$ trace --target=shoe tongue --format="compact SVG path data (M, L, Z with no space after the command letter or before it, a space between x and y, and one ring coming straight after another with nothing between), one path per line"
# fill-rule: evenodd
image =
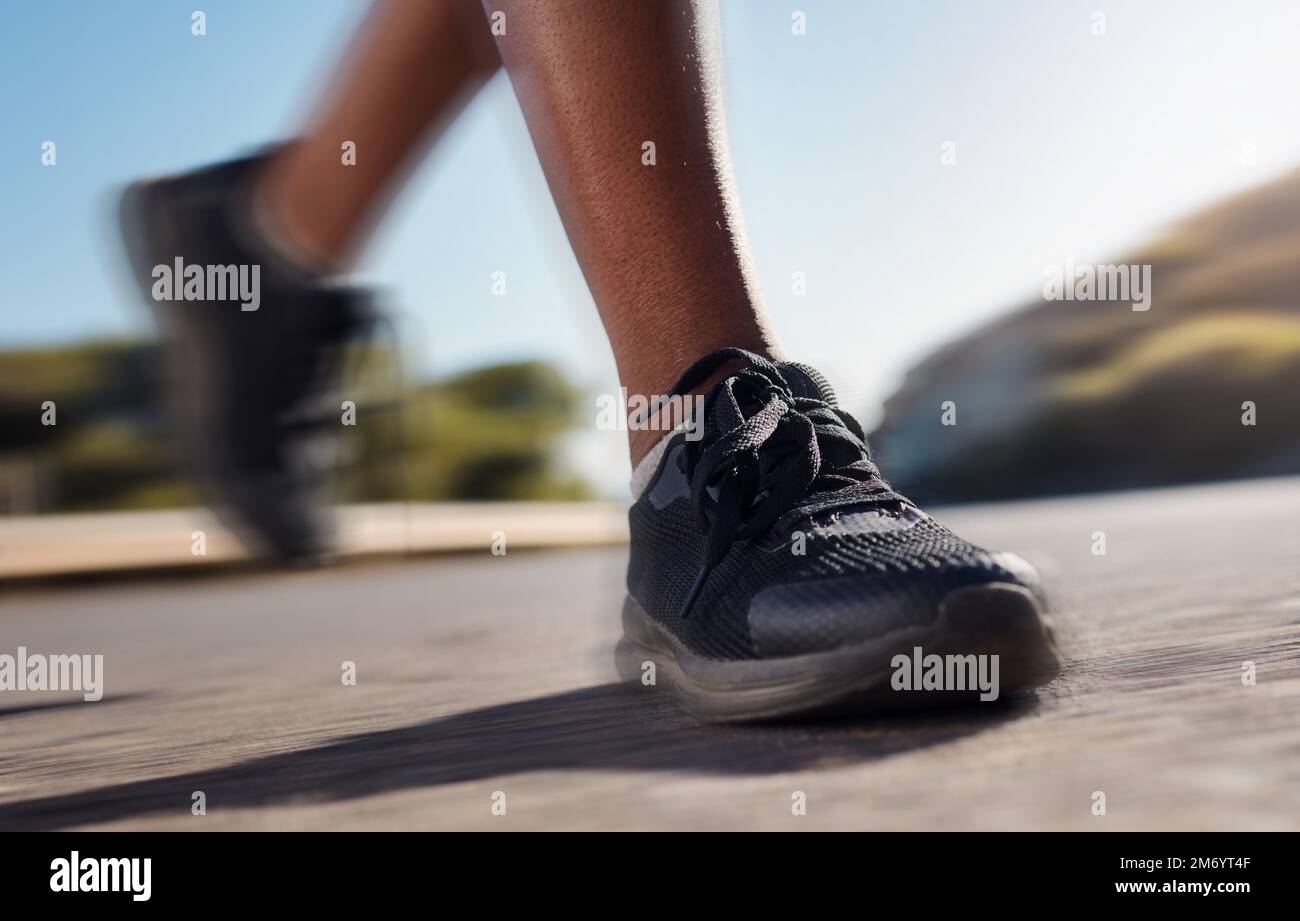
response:
M778 365L792 392L797 397L820 399L833 407L837 405L834 391L821 373L809 365L793 362L786 362Z

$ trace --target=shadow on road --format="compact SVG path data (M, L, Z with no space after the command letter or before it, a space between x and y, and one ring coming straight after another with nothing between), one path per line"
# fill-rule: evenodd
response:
M0 805L0 830L39 830L115 821L151 814L189 811L193 791L204 790L211 809L263 807L287 802L334 801L529 772L567 769L649 771L757 775L871 761L972 735L1024 715L1037 706L1034 699L1004 700L965 709L806 725L718 727L700 724L663 699L648 703L638 691L610 684L465 712L406 727L356 735L310 749L265 756L224 768L132 782L76 793Z

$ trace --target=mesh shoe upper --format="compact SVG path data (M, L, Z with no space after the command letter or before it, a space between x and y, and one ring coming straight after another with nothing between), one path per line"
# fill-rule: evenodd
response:
M952 590L981 582L1032 582L1026 571L961 539L891 489L873 465L858 423L835 405L834 395L818 373L802 365L772 363L739 350L721 350L688 371L674 391L686 393L720 364L741 357L749 367L718 382L705 398L702 437L691 442L685 433L675 435L651 483L630 510L631 550L627 590L642 608L697 653L723 659L770 657L823 651L863 641L900 627L923 624L937 617L940 600Z

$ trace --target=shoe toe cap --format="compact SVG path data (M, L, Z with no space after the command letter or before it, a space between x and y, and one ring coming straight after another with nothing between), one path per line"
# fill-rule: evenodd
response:
M752 598L747 616L756 653L763 658L790 656L828 651L871 641L910 628L925 628L937 621L943 599L952 593L979 584L996 583L1019 585L1040 597L1037 575L1027 562L1008 553L988 557L989 565L845 577L786 583L767 587Z

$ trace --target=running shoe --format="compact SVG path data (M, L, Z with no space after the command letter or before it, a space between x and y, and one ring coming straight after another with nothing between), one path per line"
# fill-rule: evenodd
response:
M776 362L730 347L701 359L684 374L672 394L687 395L725 366L743 365L708 389L699 419L665 437L638 467L632 485L638 496L630 511L630 559L617 666L624 681L668 692L700 719L724 721L764 720L816 714L861 713L995 697L1043 685L1058 674L1059 664L1037 574L1027 562L1011 554L990 553L959 538L889 486L872 460L863 430L839 405L824 377L809 365Z
M330 522L322 496L326 478L319 436L331 424L340 425L340 402L325 403L331 388L340 380L347 343L368 332L371 316L367 294L303 270L283 259L259 236L251 219L250 184L267 157L259 155L176 176L135 183L124 192L120 208L122 229L133 273L162 330L170 381L170 399L180 430L184 458L213 505L255 554L291 561L313 560L330 547Z

